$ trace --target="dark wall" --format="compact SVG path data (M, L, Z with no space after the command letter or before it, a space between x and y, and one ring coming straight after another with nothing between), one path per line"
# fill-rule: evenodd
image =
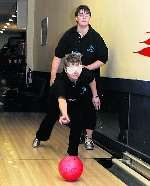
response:
M150 81L146 81L112 78L106 78L102 77L101 80L102 88L104 96L103 104L99 116L103 113L108 113L105 117L109 117L109 113L117 113L118 116L115 122L113 118L111 123L118 123L119 130L126 129L126 139L121 139L125 141L121 141L117 138L113 137L109 132L107 134L106 130L96 130L95 135L96 140L109 149L120 152L121 151L128 151L141 158L145 160L150 162L150 111L149 107L150 103ZM101 117L104 127L108 125L108 119ZM109 124L108 131L112 126L115 131L115 127ZM106 136L106 140L104 139Z
M128 145L147 155L150 156L150 97L148 96L133 94L131 94L130 103L130 111L129 116L130 120L129 121L128 140Z

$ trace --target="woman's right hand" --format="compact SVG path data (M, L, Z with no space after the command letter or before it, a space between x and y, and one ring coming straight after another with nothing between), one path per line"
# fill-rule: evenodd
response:
M70 120L68 116L60 116L59 121L59 122L61 125L66 124L67 124L71 121Z

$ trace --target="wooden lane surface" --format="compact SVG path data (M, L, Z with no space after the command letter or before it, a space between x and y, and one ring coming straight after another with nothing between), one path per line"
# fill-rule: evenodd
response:
M108 158L112 156L102 149L97 147L92 151L88 151L84 149L83 145L80 145L79 151L80 157L84 164L84 171L82 176L79 181L75 182L67 182L63 180L60 176L58 172L58 163L65 154L67 149L69 129L58 124L57 123L52 133L50 140L41 144L41 147L37 149L33 149L31 146L35 133L41 121L45 114L33 113L0 113L0 148L1 146L0 155L0 186L61 186L65 185L72 186L93 186L91 185L98 186L108 186L106 185L115 186L119 186L124 185L121 181L100 165L94 160L91 158Z

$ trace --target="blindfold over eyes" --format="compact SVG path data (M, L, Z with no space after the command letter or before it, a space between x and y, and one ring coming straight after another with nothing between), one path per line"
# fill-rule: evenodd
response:
M82 65L78 65L80 66L76 66L66 67L66 71L68 74L72 74L75 73L75 72L80 74L82 71Z

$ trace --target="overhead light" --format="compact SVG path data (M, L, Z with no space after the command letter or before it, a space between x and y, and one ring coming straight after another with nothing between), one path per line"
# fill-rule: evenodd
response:
M11 23L7 22L6 25L9 26L10 24Z
M7 28L6 24L4 27L5 28Z
M13 22L13 19L11 18L8 19L10 20L8 21Z
M1 31L0 29L0 33L3 33L2 29Z
M12 17L16 17L17 16L13 14Z
M5 28L2 28L3 31L5 31Z

